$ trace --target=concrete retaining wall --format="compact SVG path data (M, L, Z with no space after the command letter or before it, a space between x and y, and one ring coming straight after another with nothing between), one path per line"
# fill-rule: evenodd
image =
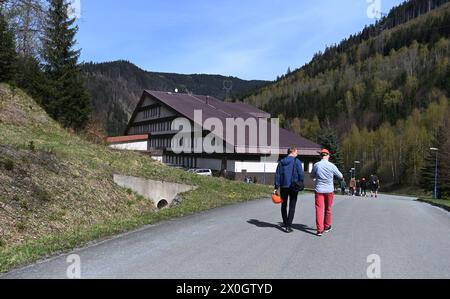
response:
M195 189L198 187L187 185L168 182L164 182L152 180L141 178L118 175L114 175L114 182L120 186L126 188L128 188L141 195L153 201L156 207L160 208L164 206L165 202L169 205L171 205L177 196L178 194L190 191Z

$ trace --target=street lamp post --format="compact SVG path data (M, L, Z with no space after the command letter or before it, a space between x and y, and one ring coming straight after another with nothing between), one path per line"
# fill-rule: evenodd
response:
M438 189L438 157L439 149L437 148L430 148L430 150L436 153L436 157L435 172L434 192L433 198L436 199L437 199L438 195L437 193Z

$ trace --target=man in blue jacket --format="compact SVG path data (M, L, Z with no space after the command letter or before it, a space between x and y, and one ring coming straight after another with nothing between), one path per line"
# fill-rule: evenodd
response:
M296 206L299 192L293 188L293 182L299 182L304 183L304 172L301 161L298 158L298 149L294 146L288 150L288 156L280 161L277 168L275 179L275 191L283 200L281 209L283 221L283 227L286 233L293 233L292 225L295 215ZM289 202L289 214L287 210Z

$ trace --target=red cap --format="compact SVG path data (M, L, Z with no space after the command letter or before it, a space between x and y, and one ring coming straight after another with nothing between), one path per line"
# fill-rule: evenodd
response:
M326 149L322 149L319 153L322 155L330 155L330 152Z

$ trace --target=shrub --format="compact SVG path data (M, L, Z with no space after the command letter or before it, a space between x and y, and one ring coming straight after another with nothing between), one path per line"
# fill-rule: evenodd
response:
M34 152L36 149L34 142L35 141L30 141L28 145L29 150Z
M35 194L36 196L40 201L47 202L51 201L51 195L45 190L41 189L37 189Z
M11 171L14 170L14 161L13 161L10 159L6 159L2 161L1 162L1 163L3 166L7 171Z
M23 231L26 229L26 223L23 221L21 221L17 223L16 226L18 230Z

